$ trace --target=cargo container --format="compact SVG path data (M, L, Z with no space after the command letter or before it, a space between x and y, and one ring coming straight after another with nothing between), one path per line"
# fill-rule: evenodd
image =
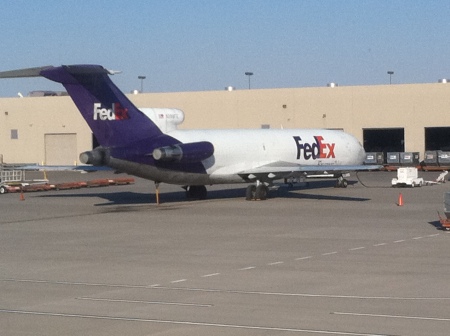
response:
M410 166L414 167L419 165L420 161L420 156L418 152L401 152L400 155L400 164L403 166Z
M438 162L439 166L450 166L450 152L446 151L438 151Z
M390 165L399 165L400 163L400 153L398 152L388 152L386 158L386 163Z
M424 161L424 165L427 166L437 166L438 164L438 152L436 151L426 151L425 154Z
M384 164L384 154L381 152L367 152L366 155L364 162L364 164L368 165L377 164L381 165Z

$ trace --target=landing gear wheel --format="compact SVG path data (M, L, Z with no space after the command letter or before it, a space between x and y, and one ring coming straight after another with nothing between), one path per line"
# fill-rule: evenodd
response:
M267 186L263 184L259 184L258 186L253 185L249 185L246 190L246 199L247 201L252 200L266 200L268 195L268 191L269 191Z
M258 200L265 200L267 199L268 189L264 184L261 184L256 187L255 195L255 199Z
M336 186L334 187L339 188L347 188L348 184L348 181L346 179L342 178L338 178L337 183L336 181Z
M188 199L199 199L201 200L206 199L207 195L207 190L205 186L201 185L199 186L191 186L187 187L186 191L186 195Z
M254 185L249 185L246 190L246 200L248 201L253 200L255 199L256 191L256 186Z
M4 186L0 186L0 194L4 194L8 192L7 188Z

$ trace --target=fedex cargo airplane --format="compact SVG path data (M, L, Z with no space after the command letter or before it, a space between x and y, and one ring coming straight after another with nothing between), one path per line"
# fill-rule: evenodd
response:
M118 88L108 76L116 73L98 65L64 65L56 67L50 66L0 72L0 78L27 77L43 76L64 86L99 142L100 146L92 150L80 154L80 162L97 166L106 166L119 171L154 181L158 189L159 183L177 184L185 187L189 198L205 199L207 194L206 185L236 183L241 182L249 184L246 190L246 200L265 200L268 195L268 189L276 180L323 174L331 175L337 178L337 186L346 188L347 182L342 175L350 171L375 170L381 166L362 166L365 155L364 149L354 136L338 130L314 129L244 129L216 130L180 130L176 127L185 120L183 112L177 109L137 108Z

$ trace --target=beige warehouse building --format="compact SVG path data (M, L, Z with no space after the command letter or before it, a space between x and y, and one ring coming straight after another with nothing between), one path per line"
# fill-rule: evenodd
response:
M442 83L424 84L303 88L191 92L130 94L129 98L139 107L158 107L179 108L185 112L185 122L179 127L184 129L205 128L318 128L341 129L357 137L369 152L419 152L422 159L426 150L450 150L450 84ZM0 153L5 163L78 164L79 153L93 148L97 143L69 96L0 98Z

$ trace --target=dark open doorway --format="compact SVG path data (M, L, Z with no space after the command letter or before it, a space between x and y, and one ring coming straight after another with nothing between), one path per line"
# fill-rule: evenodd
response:
M450 127L425 127L425 150L428 151L442 150L443 151L450 151Z
M363 129L364 148L366 152L404 152L404 128L377 128L375 129Z

